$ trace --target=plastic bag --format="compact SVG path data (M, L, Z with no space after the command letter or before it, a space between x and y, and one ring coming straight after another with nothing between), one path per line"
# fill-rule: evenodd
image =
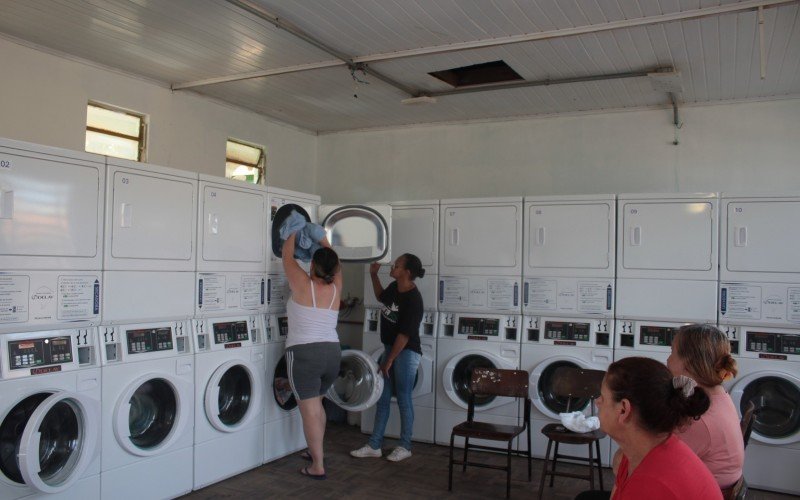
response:
M600 428L600 424L598 417L594 416L588 417L581 412L577 411L576 412L566 413L561 413L559 414L562 424L568 429L574 432L580 433L589 432Z

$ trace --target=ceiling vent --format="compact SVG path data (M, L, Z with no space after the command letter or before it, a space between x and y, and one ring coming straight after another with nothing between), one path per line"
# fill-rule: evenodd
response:
M502 60L495 61L428 73L432 76L456 88L479 85L510 82L523 80L524 79Z

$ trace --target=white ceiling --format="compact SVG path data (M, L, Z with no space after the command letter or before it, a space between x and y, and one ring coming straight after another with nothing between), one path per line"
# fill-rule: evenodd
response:
M502 59L529 82L671 68L681 72L682 91L676 97L683 103L800 96L800 3L794 0L284 0L242 0L254 8L288 22L334 50L399 83L415 95L448 91L452 88L427 73ZM412 95L369 74L355 73L364 83L355 83L347 66L336 57L226 0L0 0L0 34L179 87L203 80L269 70L282 74L184 88L181 92L197 92L312 131L323 132L424 123L501 118L581 111L640 107L669 103L668 94L653 89L649 78L641 77L497 90L438 97L436 104L404 105L400 101ZM757 5L764 4L764 44L766 71L762 80ZM299 65L329 66L304 71L286 72Z

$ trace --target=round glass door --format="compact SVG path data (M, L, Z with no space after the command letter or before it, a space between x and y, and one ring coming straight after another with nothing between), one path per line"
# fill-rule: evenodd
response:
M374 405L382 394L384 382L383 377L379 372L378 366L370 356L360 351L352 350L344 350L342 354L339 375L327 393L327 397L338 406L348 411L361 411Z
M96 429L99 424L99 404L76 394L66 393L38 393L27 397L15 405L0 424L0 469L5 477L16 483L28 485L43 493L57 493L70 487L80 476L94 456L97 442L96 434L87 432L88 428Z
M218 430L225 432L232 432L248 423L261 407L261 394L263 390L263 384L260 380L255 367L250 363L244 360L231 360L218 367L210 378L206 388L204 399L205 412L210 423Z
M775 376L766 376L757 378L746 385L742 394L740 405L740 412L743 412L750 400L755 404L756 412L754 416L753 431L763 437L779 440L789 438L800 433L800 388L788 379Z
M25 484L21 473L18 460L18 453L23 432L34 411L52 393L39 393L27 397L13 407L0 425L0 470L6 478L16 483Z
M274 373L272 388L274 398L279 407L284 411L289 412L297 407L297 402L291 387L288 376L287 364L285 354L277 364Z
M128 415L129 439L136 447L146 450L154 448L162 444L170 434L176 422L178 406L177 396L173 388L165 379L158 378L148 380L140 385L133 393L129 400L129 411Z
M412 397L415 397L418 393L420 388L420 384L421 374L423 369L422 360L421 360L416 373L413 387L412 392ZM372 357L376 364L380 365L382 363L382 359L385 352L385 348L381 348L373 352ZM395 386L390 378L389 382L391 385L392 401L396 402L396 390Z
M473 372L475 368L487 368L494 369L498 368L491 360L481 355L471 354L459 360L456 364L452 374L452 382L455 393L464 404L468 404L471 393L470 386ZM497 396L491 395L481 395L475 397L475 404L476 408L488 405L494 401Z
M553 390L555 372L561 367L582 368L575 363L570 361L556 361L548 365L541 373L538 380L537 388L539 399L545 408L556 414L575 411L584 411L590 403L590 398L572 398L557 396Z

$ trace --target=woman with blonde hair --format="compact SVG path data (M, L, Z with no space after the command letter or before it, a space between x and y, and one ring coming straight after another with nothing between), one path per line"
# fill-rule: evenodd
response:
M672 351L667 361L667 366L674 376L689 376L709 395L711 403L708 411L676 432L677 436L692 449L710 470L722 490L732 487L741 476L744 459L744 448L738 414L731 398L722 385L723 381L733 378L737 373L736 361L732 358L729 339L716 326L694 324L681 327L672 341Z

